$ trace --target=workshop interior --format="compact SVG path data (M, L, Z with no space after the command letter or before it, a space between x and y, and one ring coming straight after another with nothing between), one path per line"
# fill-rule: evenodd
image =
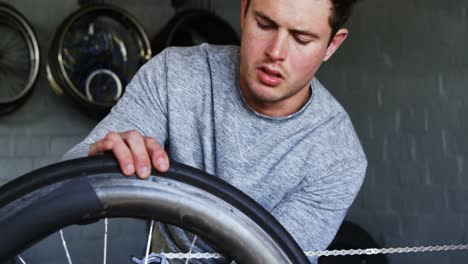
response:
M359 193L328 250L345 250L380 249L342 256L321 256L317 263L366 263L370 264L429 263L468 263L468 123L462 119L468 112L468 51L468 5L466 1L364 0L358 2L348 23L349 37L330 61L324 62L316 76L348 112L368 160L366 177ZM105 117L125 92L126 86L142 66L165 49L174 46L192 46L208 43L218 45L239 45L241 41L240 1L182 0L86 0L0 0L0 158L0 186L26 174L59 162L63 154L86 137L96 124ZM108 221L103 219L70 226L39 241L28 241L28 248L6 263L71 263L70 255L75 263L99 263L104 258L113 263L166 263L157 252L144 262L149 230L155 223L135 217ZM16 226L37 220L25 216L25 222L10 223L19 233L23 229ZM294 250L284 246L290 242L279 242L286 255L294 255ZM103 252L104 236L109 236L108 253ZM6 204L6 193L0 193L0 207ZM32 186L36 179L30 175L25 185ZM49 166L50 175L62 168ZM259 245L270 239L256 237ZM200 229L187 227L190 231L205 230L200 223ZM188 183L171 183L169 178L167 185L183 185ZM245 246L238 251L253 253ZM227 252L230 242L220 248ZM177 206L196 206L188 202ZM210 219L215 226L224 224ZM236 238L232 238L233 247L237 246ZM275 225L270 229L283 231ZM220 205L219 214L225 213ZM205 195L201 190L197 197Z

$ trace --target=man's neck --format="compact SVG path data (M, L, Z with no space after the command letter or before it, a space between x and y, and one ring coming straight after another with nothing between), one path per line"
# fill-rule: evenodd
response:
M254 99L251 95L247 94L241 89L242 95L249 106L255 111L260 114L271 117L285 117L293 114L301 110L307 103L310 99L312 95L312 90L309 84L309 89L304 89L294 96L298 99L287 98L281 101L275 102L262 102Z

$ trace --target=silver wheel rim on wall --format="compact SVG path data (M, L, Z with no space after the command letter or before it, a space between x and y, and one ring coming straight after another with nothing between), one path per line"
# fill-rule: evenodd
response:
M75 102L80 109L92 118L99 120L106 114L122 95L127 84L140 67L150 59L152 55L149 39L140 23L130 14L121 8L105 4L89 4L69 16L57 29L50 47L48 62L46 67L48 80L53 90L59 95L65 94ZM89 78L93 74L104 71L109 74L102 74Z

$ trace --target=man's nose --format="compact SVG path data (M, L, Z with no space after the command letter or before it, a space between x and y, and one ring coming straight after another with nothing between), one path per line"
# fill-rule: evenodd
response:
M270 44L266 50L266 54L273 60L277 60L284 61L287 56L288 49L287 44L287 36L283 33L278 31L272 39Z

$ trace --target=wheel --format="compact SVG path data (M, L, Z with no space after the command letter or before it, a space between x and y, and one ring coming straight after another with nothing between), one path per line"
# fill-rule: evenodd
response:
M88 4L72 14L61 24L55 34L49 50L48 62L46 67L48 80L53 90L59 95L66 94L87 115L96 120L102 119L123 94L126 86L141 66L151 58L151 49L149 39L137 19L123 9L107 4Z
M307 257L287 231L262 207L242 192L219 179L196 169L172 162L169 173L158 173L154 171L148 181L122 176L117 162L112 156L105 156L77 159L56 164L35 171L16 179L0 188L0 257L0 263L19 254L34 243L63 228L70 225L91 223L99 219L127 217L150 219L182 228L191 232L200 237L227 258L240 263L308 263Z
M231 25L211 11L193 8L183 11L175 15L152 40L152 49L155 55L159 53L167 47L176 46L192 46L199 45L206 42L207 43L217 45L239 45L240 41L236 32L231 26Z
M0 80L2 80L0 91L0 115L7 114L15 110L24 103L31 93L39 71L39 48L36 36L32 28L24 16L12 7L4 3L0 3L0 37Z

